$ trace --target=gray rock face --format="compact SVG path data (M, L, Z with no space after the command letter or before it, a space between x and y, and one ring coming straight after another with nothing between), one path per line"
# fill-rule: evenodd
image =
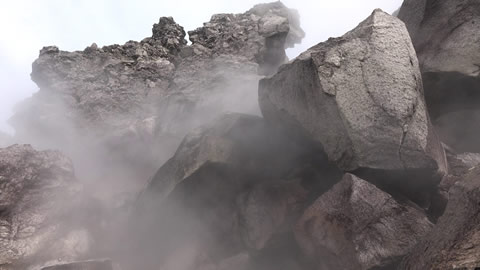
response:
M193 265L216 264L223 259L248 250L261 251L269 247L274 237L291 231L296 221L310 201L310 197L318 195L336 182L341 174L333 169L323 168L319 173L320 179L303 167L309 164L321 168L327 159L311 161L312 156L317 156L318 149L299 143L284 135L284 131L271 127L260 117L241 114L227 114L187 135L174 156L161 167L139 198L138 217L134 217L135 223L146 223L148 228L136 229L140 234L153 230L158 233L138 237L146 249L141 254L147 256L140 261L154 261L165 256L165 260L176 258L175 254L190 253L182 250L184 246L188 250L194 249L194 254ZM170 243L169 247L161 247L161 243ZM201 258L210 258L214 261L202 261Z
M439 220L437 224L434 228L409 254L403 261L398 269L437 269L441 270L454 269L477 269L480 265L480 211L479 207L480 199L480 170L476 168L460 181L455 184L450 190L450 198L445 213Z
M477 76L480 72L478 65L480 62L480 38L477 34L480 30L480 26L477 21L480 17L480 2L473 0L450 1L446 0L435 1L433 0L423 0L419 1L411 0L405 0L399 14L399 18L405 21L407 28L411 34L413 43L417 51L423 72L458 72L470 76Z
M423 97L422 81L415 52L404 24L399 20L377 9L374 13L357 27L342 37L328 40L313 47L291 62L283 66L277 74L260 82L259 101L263 115L267 120L303 130L311 139L322 144L330 160L335 162L343 169L349 171L364 169L391 171L426 170L433 174L443 175L446 171L446 164L444 151L431 126Z
M407 202L400 203L386 193L367 182L350 174L346 174L341 182L317 199L304 213L298 222L295 231L295 237L307 256L316 261L317 269L371 269L375 267L385 267L404 255L416 244L418 240L429 232L433 225L429 222L424 213Z
M74 263L60 264L43 268L40 270L113 270L112 262L109 260L91 260L93 261L72 262Z
M480 2L473 0L454 1L442 0L437 1L429 0L416 1L412 0L405 0L398 15L405 23L409 31L418 56L423 77L427 105L434 124L439 131L444 134L443 139L452 147L461 152L468 151L480 151L480 144L476 138L479 128L475 123L478 122L478 117L472 112L480 107L480 67L480 38L477 34L480 30Z
M305 33L300 29L298 14L278 2L256 6L243 14L217 14L200 29L189 32L192 45L186 45L185 32L172 18L162 17L152 30L152 36L139 42L130 41L123 45L115 45L99 48L94 44L83 51L71 52L60 51L57 47L45 47L33 65L32 78L40 88L39 92L21 106L11 121L17 132L17 140L32 143L39 147L60 149L72 157L81 172L90 171L93 175L80 175L81 178L92 179L96 190L108 189L108 193L115 193L110 184L103 188L98 187L98 182L113 179L118 192L131 191L132 186L142 186L137 183L129 183L130 179L148 179L160 165L171 156L183 137L192 128L208 122L225 111L259 114L257 98L258 81L261 74L274 72L278 66L286 61L285 48L299 42Z
M187 135L178 148L174 156L161 167L150 182L146 190L155 194L157 200L161 194L168 195L178 184L187 179L202 168L211 164L222 164L234 169L241 169L243 174L251 174L264 175L269 178L275 178L285 174L297 156L301 153L300 147L294 143L288 143L288 139L281 134L277 134L262 118L243 114L231 113L219 117L216 121L198 128Z
M25 269L33 264L41 264L48 261L61 259L66 260L73 260L88 251L91 240L88 232L79 226L75 228L63 226L62 220L69 214L68 202L72 201L79 188L73 173L73 168L70 160L58 152L52 151L35 151L30 145L13 145L7 148L0 148L0 182L2 187L0 198L0 269L4 270L17 269Z

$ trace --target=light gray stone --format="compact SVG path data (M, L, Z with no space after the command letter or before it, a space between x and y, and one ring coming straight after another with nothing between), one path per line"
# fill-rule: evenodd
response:
M343 170L352 171L362 168L367 169L393 171L424 170L432 173L434 184L447 171L444 151L431 126L423 97L422 80L415 52L404 24L398 19L376 9L371 16L361 23L358 27L339 38L330 39L313 47L291 62L281 67L277 74L260 82L259 99L261 110L266 120L302 130L313 140L322 144L330 160L336 162Z

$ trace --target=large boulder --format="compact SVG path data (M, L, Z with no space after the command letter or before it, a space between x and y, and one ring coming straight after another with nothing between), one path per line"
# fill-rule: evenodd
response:
M366 170L391 173L413 172L417 176L422 173L425 177L411 177L415 185L431 185L438 182L447 169L444 150L431 126L423 97L422 80L415 52L404 24L398 19L379 10L375 10L372 15L353 30L339 38L332 38L311 48L289 63L281 67L277 74L260 82L259 97L260 107L265 118L269 121L300 130L313 141L321 143L329 158L346 171ZM400 177L399 181L406 181L409 177Z
M406 254L416 243L419 239L427 234L433 226L423 212L407 201L403 202L396 201L392 196L384 192L368 182L350 174L346 174L340 183L336 184L332 189L318 198L304 213L298 222L295 231L296 239L306 255L316 262L316 269L391 269L382 267L391 267L402 256Z
M315 197L326 190L337 181L341 174L334 166L330 165L325 156L322 161L317 159L319 150L285 136L283 130L271 126L260 117L241 114L227 114L187 135L174 156L160 168L139 198L135 221L132 225L139 234L142 258L140 263L149 262L147 266L141 265L143 269L148 269L151 262L157 260L164 261L173 260L182 254L193 254L191 259L184 259L194 265L217 263L221 260L247 250L255 252L269 248L274 237L292 231L293 226L305 207L311 202L311 197ZM156 231L155 235L148 233L152 230Z
M478 110L480 106L480 37L478 33L480 29L480 2L473 0L450 1L446 0L405 0L402 6L398 17L404 21L411 35L413 44L417 52L423 77L426 102L436 128L440 130L443 139L459 151L480 151L480 142L475 138L480 128L477 123L479 119Z
M70 224L72 212L72 204L80 190L79 186L75 178L71 161L57 151L37 151L28 145L13 145L7 148L0 148L0 181L1 185L0 202L0 269L4 270L17 269L28 269L33 265L41 265L47 262L61 260L74 260L88 252L92 241L89 232L79 224L74 225Z
M436 269L440 270L461 269L478 269L480 265L480 170L478 167L469 172L462 180L457 182L450 190L449 199L445 214L439 220L437 224L434 228L409 254L402 262L398 269Z
M113 45L100 48L94 44L83 51L69 52L62 51L55 47L45 47L33 65L32 78L40 88L39 92L20 106L11 121L16 131L17 140L31 143L38 147L60 149L73 158L82 179L90 179L95 191L102 196L137 190L145 184L137 182L142 179L147 180L173 153L185 135L191 128L209 122L225 111L259 114L257 98L258 81L262 74L274 72L278 66L286 61L285 49L299 43L305 33L300 29L298 14L278 2L256 6L242 14L216 14L202 27L188 33L192 44L187 46L184 29L169 17L163 17L153 27L151 36L139 42L130 41L122 45Z

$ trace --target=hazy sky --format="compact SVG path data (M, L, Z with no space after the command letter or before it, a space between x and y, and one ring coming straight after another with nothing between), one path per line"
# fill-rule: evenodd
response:
M176 0L172 1L158 0L1 0L0 19L0 131L13 132L6 122L12 114L14 105L39 90L30 79L31 64L37 57L40 49L47 45L56 45L62 50L82 50L94 42L100 46L112 44L122 44L129 40L140 40L151 35L151 27L162 16L171 16L188 31L199 27L215 13L238 13L246 11L255 4L269 1L253 0L234 1L230 0ZM285 0L281 1L289 7L297 9L300 13L302 26L307 35L302 44L287 52L291 58L312 46L331 37L339 36L351 29L364 19L376 8L380 8L387 12L391 13L401 5L402 0Z

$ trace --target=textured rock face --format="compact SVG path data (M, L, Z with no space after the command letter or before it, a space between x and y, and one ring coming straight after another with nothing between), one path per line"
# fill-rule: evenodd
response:
M480 30L480 26L477 21L480 17L480 2L473 0L468 0L454 1L442 0L438 1L432 0L423 0L419 1L409 0L405 0L400 11L399 16L405 23L411 34L413 43L417 51L423 72L458 72L470 76L477 76L480 72L478 65L480 62L480 38L477 34Z
M234 169L241 169L243 174L251 174L264 175L270 178L276 178L286 173L296 157L301 154L301 147L294 142L289 143L287 138L280 132L276 133L261 117L232 113L219 117L216 121L196 129L186 136L172 158L160 168L149 184L146 192L169 194L175 186L191 176L200 169L211 164L222 164Z
M33 264L54 260L72 260L83 254L88 250L90 242L89 234L79 226L77 229L64 227L61 221L69 214L68 202L72 201L79 189L74 176L71 161L60 153L52 151L35 151L30 145L15 145L0 149L0 181L2 188L0 196L0 269L25 269Z
M33 65L32 78L41 89L33 98L24 102L11 121L17 132L17 140L30 142L40 147L61 149L72 157L81 172L90 171L93 175L80 175L97 183L110 178L116 181L147 178L172 154L185 134L192 128L210 121L223 112L230 111L259 114L257 99L258 80L261 74L274 72L278 66L286 61L285 48L299 42L304 34L299 26L298 13L278 2L256 6L243 14L223 14L215 15L199 29L189 32L192 45L186 45L185 30L171 18L163 17L153 27L152 36L139 42L131 41L121 46L115 45L99 48L94 44L83 51L73 52L64 52L55 47L45 47ZM112 176L112 171L122 172ZM124 184L118 183L115 187L119 188Z
M298 222L295 234L297 241L307 255L317 263L316 269L371 269L375 267L385 267L407 253L417 242L419 238L427 234L433 226L428 220L423 212L406 202L400 203L384 192L367 182L350 174L346 174L341 182L319 198L306 210Z
M247 250L259 252L271 246L274 238L283 234L291 233L293 225L311 200L310 198L323 192L337 181L341 173L327 165L319 173L319 178L303 167L310 163L317 168L323 167L327 159L311 161L312 156L317 156L317 151L309 146L298 143L283 135L283 131L270 126L260 117L238 114L227 114L211 124L202 127L187 135L174 156L159 170L141 196L139 216L135 223L142 223L146 215L150 223L146 226L151 226L157 232L153 237L150 233L141 244L148 247L143 261L159 260L162 256L169 258L176 258L177 254L189 253L185 249L197 255L191 261L196 265L212 263L217 264L220 260ZM161 248L150 248L161 243L174 243L165 250ZM150 230L136 228L142 233ZM296 244L287 244L291 248ZM147 253L154 253L149 258ZM294 256L290 254L284 257Z
M260 106L265 119L300 128L315 141L320 142L331 160L336 162L343 170L352 171L358 169L389 170L395 171L422 170L443 174L446 170L445 154L431 126L423 98L422 82L417 60L406 29L401 21L377 9L373 14L356 28L342 37L328 40L313 47L293 61L282 67L277 74L260 82L259 97Z
M450 193L450 198L445 213L439 220L435 227L403 261L398 269L437 269L441 270L454 269L477 269L480 265L480 210L479 206L480 200L480 170L477 168L469 172L469 174L451 188Z
M480 38L478 34L480 30L480 2L473 0L450 1L446 0L435 1L431 0L414 1L410 0L405 0L398 17L405 22L413 41L419 60L424 82L426 100L432 121L443 135L443 140L448 141L449 145L459 151L480 151L480 144L476 138L479 128L475 123L478 122L478 112L472 112L480 109L480 67Z

